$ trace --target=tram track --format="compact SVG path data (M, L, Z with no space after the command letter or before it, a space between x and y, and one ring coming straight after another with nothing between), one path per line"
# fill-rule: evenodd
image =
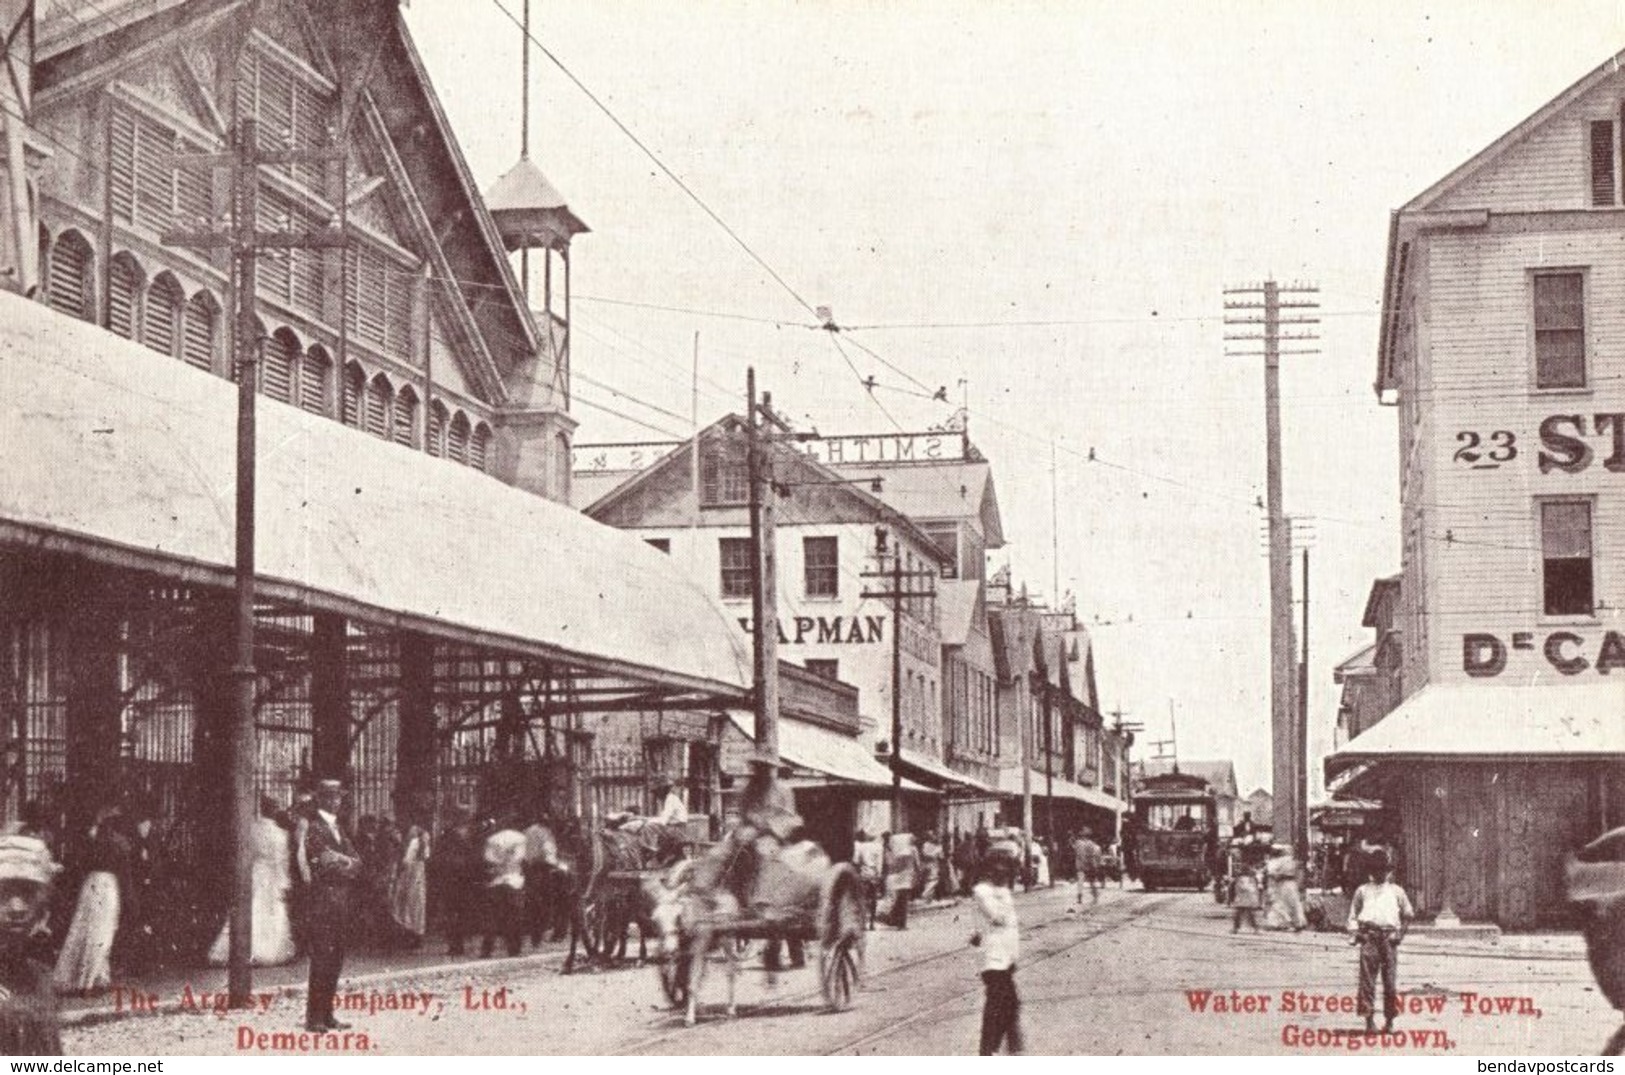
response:
M1024 948L1037 953L1019 963L1024 970L1068 955L1096 938L1130 925L1169 904L1176 896L1169 894L1123 901L1081 919L1058 915L1023 931ZM834 1043L812 1045L807 1051L825 1055L845 1054L882 1040L949 1007L961 1004L980 995L980 986L953 990L952 994L910 1011L905 1017ZM964 946L956 946L900 961L865 978L858 998L885 995L887 982L907 978L948 960L964 958ZM719 1023L713 1021L694 1028L669 1025L681 1014L673 1013L648 1023L648 1028L659 1032L617 1050L619 1056L665 1052L664 1046L685 1041L694 1042ZM822 1005L821 991L813 989L773 996L762 1001L738 1003L737 1015L725 1025L743 1030L751 1014L780 1018L782 1010ZM1052 931L1070 926L1084 926L1083 934L1045 951L1041 939Z

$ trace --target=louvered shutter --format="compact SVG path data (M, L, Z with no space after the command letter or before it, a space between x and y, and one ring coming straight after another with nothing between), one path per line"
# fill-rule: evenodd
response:
M358 338L381 348L385 343L385 329L387 294L387 278L382 260L377 255L367 251L353 250L350 255L349 321L351 329Z
M172 222L174 201L174 133L161 126L144 118L136 118L135 199L135 214L137 222L156 231L168 228Z
M216 331L216 312L201 292L186 305L184 320L183 359L187 364L206 371L213 371Z
M58 312L83 320L91 320L87 298L87 277L89 257L88 246L71 234L57 242L50 255L49 305Z
M429 408L426 433L428 454L437 457L444 456L447 418L445 409L437 402Z
M135 268L126 257L117 257L111 263L108 284L108 327L111 332L126 339L134 339L137 278Z
M290 250L283 248L263 250L258 259L257 289L259 293L285 303L289 301L291 273L290 264ZM292 228L291 208L285 200L275 195L260 197L258 204L258 226L264 230L278 232Z
M169 278L163 277L149 289L147 300L142 342L148 347L162 354L174 355L180 310L181 296L177 285Z
M415 445L415 431L417 400L415 395L410 388L404 386L395 398L392 435L395 442L409 447Z
M307 412L323 415L327 414L328 382L331 370L331 363L321 352L311 351L305 354L302 364L303 370L300 380L299 405Z
M324 277L322 251L313 249L291 250L291 301L296 308L320 319L324 312ZM307 221L303 225L308 228L311 224Z
M111 210L114 220L128 224L135 220L136 160L136 123L134 117L122 109L114 109L109 117L110 133L110 159L107 179L110 187Z
M452 420L450 424L447 442L447 457L455 462L467 464L468 459L468 450L469 428L466 417L459 411Z
M329 136L327 128L329 120L328 103L323 94L314 87L300 80L295 82L293 88L293 141L296 148L307 149L327 148ZM316 163L304 163L293 166L293 178L309 188L320 190L323 185L324 166Z
M265 342L262 363L261 391L270 398L283 402L293 402L293 384L298 351L287 335L278 333Z
M383 378L375 378L368 386L366 394L366 431L371 435L388 440L392 400L388 384Z
M486 470L488 445L490 438L490 429L481 422L475 429L470 440L468 458L469 465L481 471Z
M344 371L342 383L341 418L343 424L357 428L361 427L361 413L362 395L364 391L364 375L358 366L350 365Z

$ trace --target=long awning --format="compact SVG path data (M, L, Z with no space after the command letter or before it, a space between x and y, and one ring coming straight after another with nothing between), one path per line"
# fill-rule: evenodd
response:
M791 718L781 718L778 724L779 754L782 761L797 768L805 769L842 783L877 789L891 789L893 781L891 770L876 761L857 740L832 730ZM749 710L730 711L731 719L747 738L754 739L755 715ZM905 778L902 782L902 790L918 793L932 790Z
M942 789L962 799L966 792L997 796L999 791L924 754L904 748L899 751L899 758L906 772L913 770L922 783Z
M1033 797L1045 797L1047 785L1053 787L1053 797L1057 799L1068 799L1117 813L1127 813L1128 804L1117 798L1098 790L1079 785L1058 777L1047 777L1042 771L1030 770L1030 790ZM1022 770L1015 768L1000 769L1000 791L1013 796L1022 794Z
M712 599L645 542L466 467L369 436L278 402L263 401L258 410L256 561L260 600L329 611L519 656L557 660L591 673L715 697L739 698L749 682L749 661L735 626ZM233 578L236 387L229 382L8 293L0 293L0 543L73 554L199 584L229 586Z
M1606 682L1503 685L1429 684L1340 750L1327 757L1324 764L1328 782L1356 765L1405 760L1618 760L1625 752L1625 682Z

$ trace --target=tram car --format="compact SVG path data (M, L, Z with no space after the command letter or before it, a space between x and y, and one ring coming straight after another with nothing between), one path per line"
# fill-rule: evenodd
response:
M1205 778L1176 771L1148 777L1139 785L1134 795L1132 869L1146 891L1185 887L1204 890L1215 875L1219 848L1216 798L1213 789Z

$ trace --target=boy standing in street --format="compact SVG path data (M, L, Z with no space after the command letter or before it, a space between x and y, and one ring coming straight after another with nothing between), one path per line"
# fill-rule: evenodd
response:
M1081 905L1084 886L1087 885L1093 903L1098 903L1102 877L1101 870L1101 849L1089 829L1084 829L1074 843L1074 853L1077 875L1077 886L1076 903Z
M985 995L980 1041L980 1055L993 1055L1004 1042L1012 1055L1023 1051L1019 1023L1019 1000L1013 980L1019 948L1019 926L1011 889L1016 875L1016 861L1008 855L994 854L986 862L983 879L974 886L973 895L981 920L981 928L969 938L972 946L981 945L984 953L982 977Z
M1359 1012L1365 1016L1365 1029L1369 1033L1374 1031L1374 999L1375 977L1380 972L1384 993L1384 1033L1391 1032L1399 1009L1399 999L1396 986L1397 970L1397 948L1404 935L1406 925L1414 916L1414 910L1403 888L1392 881L1393 874L1386 855L1374 854L1367 861L1368 880L1357 889L1351 901L1347 926L1360 950L1357 1005Z

